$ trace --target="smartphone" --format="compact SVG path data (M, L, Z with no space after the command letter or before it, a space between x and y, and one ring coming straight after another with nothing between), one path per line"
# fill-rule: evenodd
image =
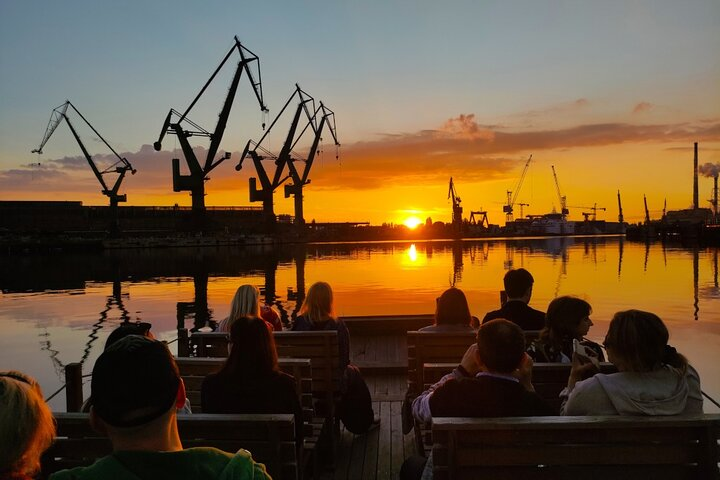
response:
M583 357L583 361L588 360L592 363L599 369L599 363L598 358L596 353L589 348L583 345L577 339L573 339L573 350L578 356Z

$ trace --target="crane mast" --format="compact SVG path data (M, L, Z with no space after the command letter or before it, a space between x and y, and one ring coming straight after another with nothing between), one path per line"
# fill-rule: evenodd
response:
M134 175L136 171L127 159L120 156L95 128L70 101L67 101L53 110L44 135L38 148L33 150L32 153L42 154L45 146L52 136L59 124L64 120L72 133L95 176L102 188L101 193L109 198L111 223L110 230L116 233L118 226L117 208L119 203L127 201L127 195L117 193L128 170ZM104 170L100 170L88 151L76 129L68 116L68 108L72 109L104 144L110 149L118 160ZM113 186L109 187L104 178L108 174L117 174Z
M559 184L554 166L555 165L551 165L552 170L556 189L561 208L561 213L564 218L569 212L566 201L566 196L562 196Z
M251 157L257 173L257 178L253 177L249 178L250 192L250 202L263 202L263 214L267 224L274 224L276 220L273 204L274 191L292 175L282 176L286 164L292 173L294 166L290 167L293 147L311 124L315 130L315 108L314 98L307 94L296 83L296 88L260 140L256 142L249 140L235 169L239 171L245 158ZM276 155L261 146L293 100L297 98L298 103L280 153ZM275 170L271 180L262 160L274 160ZM307 123L297 136L297 133L303 113ZM302 206L300 206L300 217L302 217ZM261 188L256 187L259 179Z
M624 221L624 219L621 201L620 191L618 189L617 193L618 205L619 212L618 217L618 221L621 225Z
M507 191L507 204L503 206L503 212L506 213L506 224L512 222L513 218L513 208L516 202L521 188L532 158L532 153L526 162L519 180L517 185L514 191ZM528 206L528 204L524 204L522 205Z
M159 152L162 148L162 142L166 134L176 134L191 174L186 175L180 174L180 160L176 158L172 159L173 187L174 192L190 191L192 199L192 208L194 213L201 214L205 212L205 182L210 171L230 157L230 152L226 152L216 159L216 155L226 128L228 119L242 74L246 73L262 112L268 112L264 102L260 77L259 58L240 43L239 39L235 36L233 45L197 95L183 113L171 109L166 117L158 139L154 144L154 149ZM226 97L221 109L215 129L210 132L188 118L190 112L231 56L236 50L240 57ZM201 165L188 139L193 136L209 137L210 142L204 164ZM257 82L250 66L257 63ZM183 126L188 125L188 130Z
M449 185L448 198L452 200L452 220L453 230L457 233L461 232L462 226L462 215L461 198L457 194L453 181L452 177L450 177Z
M293 183L285 186L284 191L285 198L288 198L291 194L294 198L295 213L294 217L296 226L301 227L305 224L303 208L303 190L304 186L310 183L308 176L318 149L323 129L326 125L330 132L337 149L340 145L337 138L337 133L334 112L320 102L320 105L313 115L312 119L308 123L305 128L311 126L314 134L313 142L308 153L307 157L304 161L304 167L300 173L294 162L299 161L291 156L287 156L287 162L289 173ZM319 125L317 122L318 115L320 118ZM339 157L336 152L336 159Z

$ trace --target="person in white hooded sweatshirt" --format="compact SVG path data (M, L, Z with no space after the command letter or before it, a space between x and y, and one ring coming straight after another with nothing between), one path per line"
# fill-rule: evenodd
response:
M655 416L666 415L699 414L703 413L703 402L699 376L695 369L689 365L687 359L668 344L669 334L665 325L657 315L639 310L629 310L616 313L611 322L604 343L609 359L619 370L615 374L598 374L581 381L595 369L594 365L577 354L573 354L573 364L567 386L560 395L563 400L561 415L642 415Z

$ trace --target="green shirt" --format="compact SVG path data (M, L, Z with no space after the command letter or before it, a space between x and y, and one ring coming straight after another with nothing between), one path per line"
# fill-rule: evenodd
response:
M98 460L91 466L62 470L50 476L50 480L121 480L181 479L196 480L271 480L263 464L256 463L249 452L241 450L234 455L214 448L198 447L175 452L119 451Z

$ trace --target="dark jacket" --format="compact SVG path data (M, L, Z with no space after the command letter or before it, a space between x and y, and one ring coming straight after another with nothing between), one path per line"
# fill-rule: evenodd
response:
M345 367L350 364L350 348L349 344L350 340L347 327L342 320L328 320L321 324L315 324L307 317L301 315L296 318L292 328L293 331L313 331L336 330L338 335L340 371L344 371Z
M201 387L201 405L203 413L250 414L290 413L295 415L296 439L298 443L302 442L303 429L302 425L303 419L302 408L295 387L295 380L292 376L282 372L275 372L268 377L251 383L242 384L220 374L210 374L204 380Z
M519 300L510 300L500 309L486 314L482 322L483 324L491 320L499 318L503 318L511 321L519 326L524 330L541 330L545 325L545 313L532 308L525 303Z
M517 382L510 380L488 376L451 378L435 390L429 400L430 409L433 417L449 416L454 417L481 417L485 418L521 416L537 416L556 415L557 413L540 398L536 393L527 391L524 387Z

